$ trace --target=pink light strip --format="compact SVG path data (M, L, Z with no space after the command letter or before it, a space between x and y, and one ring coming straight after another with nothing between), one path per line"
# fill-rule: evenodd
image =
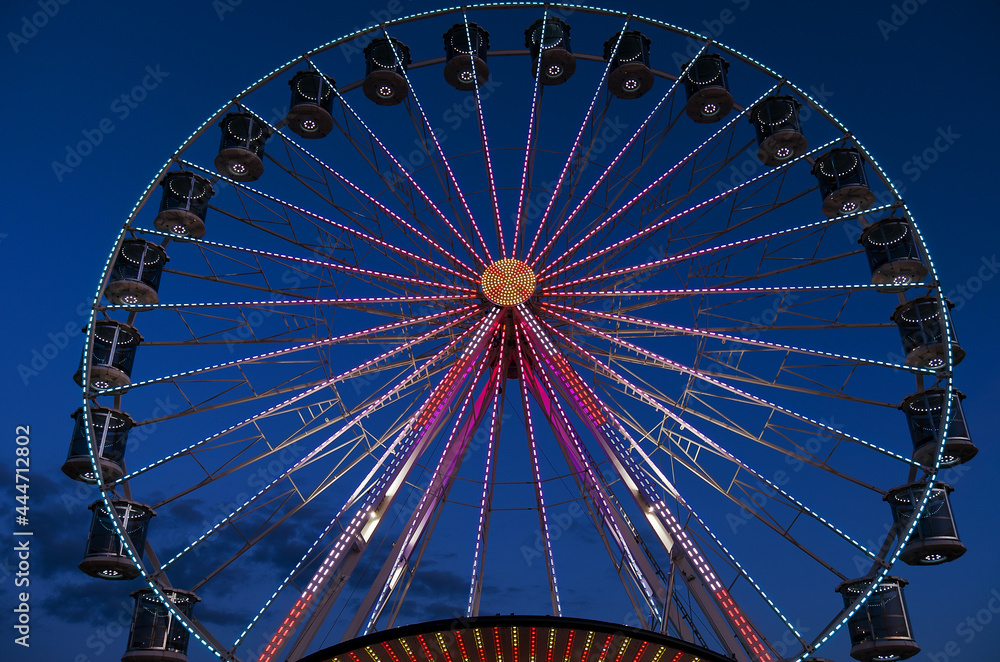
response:
M419 318L372 327L367 329L338 336L300 344L293 347L277 350L227 362L213 366L204 367L157 378L134 382L129 385L101 391L102 395L115 394L134 388L190 376L260 360L268 360L291 353L337 343L349 339L356 339L394 329L402 328L454 314L466 313L462 319L466 319L475 313L479 308L478 306L466 306L461 308L436 313Z
M359 510L349 523L284 621L259 657L259 662L271 662L284 646L292 632L296 629L316 598L333 576L332 570L339 565L351 543L381 499L369 500L369 505ZM440 406L429 403L449 401L456 390L456 380L443 379L424 403L410 418L408 425L389 449L388 454L400 443L414 437L420 438L433 428L434 421L440 414ZM460 372L463 378L469 373L469 365L482 348L487 332L495 327L498 315L487 318L451 343L449 348L458 344L467 336L471 335L473 339L462 351L449 372ZM413 427L415 421L422 417L427 409L433 409L432 419L426 427ZM394 466L398 468L403 454L393 453ZM357 421L378 403L374 403L353 420ZM389 485L383 472L380 481L387 490ZM420 445L411 440L408 453ZM296 464L301 464L317 453L318 449ZM443 390L447 391L438 398L433 397ZM389 391L379 401L386 398L394 391ZM331 443L336 437L331 437L325 444ZM379 468L377 465L369 475ZM434 357L443 356L443 352Z
M598 101L605 86L605 82L610 72L611 65L618 50L623 36L632 18L628 18L618 35L618 39L612 52L612 57L609 59L573 144L544 212L539 222L539 226L531 243L525 255L530 257L534 250L541 236L542 231L559 195L576 153Z
M813 229L838 222L843 219L826 219L797 227L765 234L756 237L740 240L666 257L636 266L620 268L606 273L577 279L542 288L542 291L560 290L564 288L620 275L642 271L731 248L736 248L797 232ZM589 260L606 251L602 250L589 257L582 259L576 263L569 265L549 275L546 279L553 278L564 271ZM643 233L636 233L633 237L617 242L614 246L620 245L636 238ZM664 224L692 210L688 210L662 222Z
M852 441L912 466L919 466L908 458L826 424L803 415L717 379L706 373L666 358L620 338L613 337L594 328L583 324L573 319L550 311L552 316L584 330L591 335L624 347L639 355L653 360L661 367L669 368L681 373L689 375L761 405L777 410L797 420L814 425L838 436Z
M467 201L433 128L410 80L407 72L404 67L403 75L409 85L411 94L432 140L458 196L462 206L482 247L489 263L494 261ZM481 267L485 268L487 264L472 248L465 238L452 225L425 195L412 178L401 165L396 162L400 169L420 192L425 201L435 209L456 235L469 252L479 263ZM391 40L383 25L383 31L396 57L397 61L401 61L395 45Z
M749 105L737 115L732 118L723 126L675 165L666 171L660 178L641 193L640 197L644 195L672 173L676 171L691 159L695 157L701 150L736 124L740 118L746 114L762 100L777 90L783 84L779 82L773 86L753 103ZM565 259L573 255L578 248L597 232L613 220L619 214L634 204L635 198L589 233L585 237L559 256L543 269L543 274ZM754 179L759 179L762 175Z
M555 565L554 556L541 475L538 457L538 448L533 426L528 393L523 381L520 381L522 403L527 427L537 502L541 521L541 527L546 549L546 558L549 570L550 588L554 597L556 616L562 616ZM522 332L519 326L515 327L518 361L520 366L524 365L521 341L522 337Z
M540 97L541 83L541 67L543 50L540 42L538 60L536 64L535 80L533 94L525 152L514 231L511 254L516 257L519 253L519 245L521 224L524 217L526 194L528 183L528 171L532 153L531 148L537 128L536 123L536 117ZM543 15L542 23L544 32L544 28L547 24L548 12L548 6L546 6Z
M573 210L553 234L546 245L539 252L531 264L533 268L545 257L565 229L589 202L598 189L610 174L612 170L631 148L653 118L657 114L674 92L698 57L708 48L709 41L705 44L691 60L680 76L672 83L656 105L608 166L601 173L597 180L591 187ZM692 155L685 157L685 161L698 151L697 149ZM732 119L727 125L732 124Z
M477 115L485 161L487 169L491 199L501 255L502 259L507 257L500 212L494 173L488 137L486 130L481 96L478 81L478 76L476 72L475 56L470 54L474 81L474 90L477 108ZM469 24L466 10L463 7L463 17L468 45L472 43Z
M355 235L370 244L377 245L437 269L467 280L475 280L448 267L396 246L384 240L333 220L253 188L245 184L233 181L234 189L238 191L242 189L253 194L272 201L286 208L291 209L302 215L332 226L342 231ZM345 178L343 178L331 168L324 163L320 162L331 174L340 179L356 190L361 191L361 189ZM362 195L370 199L382 208L381 204L362 190ZM449 252L443 251L445 255L456 260ZM395 218L395 214L385 210L387 214ZM288 142L297 147L299 146L288 138ZM399 219L403 223L409 228L411 224ZM421 233L422 237L430 240Z
M466 430L464 436L458 436L465 426L465 414L475 395L474 386L483 375L487 367L487 361L482 361L476 367L475 373L457 414L447 441L441 452L429 485L424 491L411 517L408 529L397 541L395 548L397 552L392 571L362 629L358 636L367 635L381 613L387 599L395 586L396 570L407 563L412 552L427 523L426 510L436 505L430 502L441 502L447 490L446 483L453 479L470 436L475 428ZM500 369L496 368L481 396L488 391L494 391L494 401L499 395ZM460 448L458 453L451 452L458 444Z
M494 458L496 437L496 419L500 403L501 392L498 388L495 394L487 448L487 455L480 503L477 535L472 568L466 614L467 617L473 617L475 588L480 578L480 555L485 544L484 535L486 525L487 511L490 498L490 480Z

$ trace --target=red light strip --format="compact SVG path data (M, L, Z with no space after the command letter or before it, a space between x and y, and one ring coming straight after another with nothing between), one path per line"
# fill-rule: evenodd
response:
M495 657L498 662L503 662L503 657L500 633L499 627L493 627L493 638L495 649Z
M425 660L430 661L435 660L428 645L425 640L423 635L417 635L418 644L419 643L424 654Z
M773 658L735 601L724 587L715 592L716 599L725 611L730 620L737 628L754 655L756 655L760 662L771 662Z
M455 636L456 642L458 643L463 662L470 662L466 647L463 640L462 641L461 632L456 631Z
M572 653L572 647L575 635L575 630L570 629L568 635L566 646L565 653L563 657L565 662L570 662Z

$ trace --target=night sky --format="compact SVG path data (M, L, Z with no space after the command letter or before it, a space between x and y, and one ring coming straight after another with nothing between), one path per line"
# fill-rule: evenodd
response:
M0 606L6 614L0 648L7 660L109 662L123 653L136 583L100 582L76 570L86 538L93 489L68 480L59 469L67 450L80 391L73 382L89 308L110 247L138 198L172 152L218 107L272 69L306 51L376 20L440 7L429 0L341 3L302 2L281 7L258 0L104 5L67 0L15 1L0 9L5 44L0 46L6 132L2 163L4 203L0 250L8 307L3 334L7 400L0 476L13 522L15 427L31 426L31 648L15 646L10 614L16 603L13 524L6 525L4 561L0 561ZM922 662L994 660L1000 643L1000 567L997 562L996 490L990 487L997 460L993 432L1000 424L994 338L1000 243L992 199L999 141L991 112L997 107L995 33L1000 24L997 2L958 1L809 3L720 0L693 3L605 0L603 6L655 18L713 37L771 67L814 96L859 138L897 185L921 229L950 301L959 339L968 356L956 370L955 386L968 395L963 407L980 455L951 474L956 520L968 553L953 563L931 568L897 567L908 581L907 598ZM422 575L409 594L421 605L401 614L412 621L452 616L451 596L464 603L465 569L454 573L446 555ZM321 512L302 522L301 532L254 554L261 581L274 580L287 557L311 541L313 525L326 524ZM230 627L245 620L235 591L232 604L199 605L198 617ZM217 506L199 497L177 507L194 522L216 516ZM843 633L819 655L846 662L848 645ZM799 588L825 605L839 599L829 585ZM760 549L756 558L782 565L781 549ZM653 45L653 63L671 72L675 65ZM422 47L437 57L440 47L437 28ZM510 536L515 545L533 540L531 535L513 527ZM215 659L192 642L191 660ZM844 517L868 504L841 503ZM588 566L569 563L568 573L586 574ZM81 140L91 143L86 156L75 153ZM540 573L517 562L514 572ZM569 526L564 545L579 533ZM512 590L507 605L524 599ZM344 53L360 67L361 54Z

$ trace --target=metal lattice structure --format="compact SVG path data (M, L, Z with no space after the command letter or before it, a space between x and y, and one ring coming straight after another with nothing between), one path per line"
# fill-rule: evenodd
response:
M901 584L887 573L917 532L931 555L912 550L907 562L936 563L964 552L953 526L944 540L924 518L941 467L973 456L951 374L961 355L931 260L907 207L864 145L804 91L744 54L675 26L614 11L528 1L456 8L405 17L324 45L262 77L206 121L170 158L134 208L103 269L78 380L85 393L66 473L101 488L100 521L116 528L120 543L89 566L107 578L140 574L150 587L137 598L138 623L156 623L158 637L132 635L126 661L156 650L167 659L186 659L188 635L221 659L297 660L329 638L348 640L421 619L421 592L459 575L469 590L441 595L442 605L467 619L509 607L504 593L523 578L526 612L623 622L694 645L671 652L687 662L706 648L742 661L803 660L847 624L858 659L900 659L918 651L909 631L878 634L859 625L899 590L893 618L907 626ZM494 626L495 644L476 643L482 660L520 649ZM383 644L365 649L374 662L395 662L404 649ZM194 616L197 601L233 616L217 623ZM573 637L547 622L551 639L571 655ZM126 532L120 512L156 513ZM889 493L905 495L904 506L882 503Z

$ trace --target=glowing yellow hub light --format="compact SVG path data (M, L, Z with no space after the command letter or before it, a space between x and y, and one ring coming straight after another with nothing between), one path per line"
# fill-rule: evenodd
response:
M499 306L515 306L528 300L535 291L536 283L535 275L529 266L524 262L513 259L501 259L488 266L484 272L480 282L481 288L484 295L489 301Z

